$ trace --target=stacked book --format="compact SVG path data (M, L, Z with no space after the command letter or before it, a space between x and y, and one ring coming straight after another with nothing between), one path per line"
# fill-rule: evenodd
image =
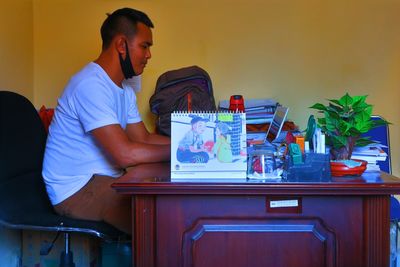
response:
M269 123L272 121L275 110L278 104L278 102L272 99L245 99L244 102L246 117L246 124L262 124ZM219 110L224 111L229 109L229 100L223 100L219 102Z
M378 162L387 160L387 154L382 148L385 146L378 144L373 144L363 147L356 147L353 152L352 155L351 159L355 159L364 160L368 162L367 167L367 171L379 171L380 169Z

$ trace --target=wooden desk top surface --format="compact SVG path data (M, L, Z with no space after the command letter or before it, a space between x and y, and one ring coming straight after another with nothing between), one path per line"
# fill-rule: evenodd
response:
M359 177L332 177L330 181L326 182L314 181L292 182L283 180L279 181L272 181L241 179L217 179L177 181L171 181L170 176L170 163L156 163L154 164L144 164L130 168L126 174L115 181L111 186L118 192L124 194L161 195L205 194L211 195L287 195L379 195L400 194L400 179L384 172L368 172Z

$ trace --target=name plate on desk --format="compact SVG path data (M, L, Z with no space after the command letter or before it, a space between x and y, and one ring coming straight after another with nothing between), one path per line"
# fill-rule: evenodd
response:
M298 207L298 200L296 199L294 200L274 200L270 201L270 208L290 207Z
M302 211L302 205L301 198L297 197L289 198L283 198L275 197L273 198L267 198L266 201L266 208L267 212L272 213L301 213Z

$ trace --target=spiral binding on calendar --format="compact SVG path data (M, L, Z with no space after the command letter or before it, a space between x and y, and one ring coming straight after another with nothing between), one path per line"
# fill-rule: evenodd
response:
M240 111L223 110L219 111L174 111L170 114L221 114L225 113L234 114L245 114L245 112L241 111Z

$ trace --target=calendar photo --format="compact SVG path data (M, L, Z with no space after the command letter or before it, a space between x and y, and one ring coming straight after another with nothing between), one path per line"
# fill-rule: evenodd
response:
M213 112L176 112L171 114L171 179L206 178L246 178L247 163L246 144L246 134L245 113Z

